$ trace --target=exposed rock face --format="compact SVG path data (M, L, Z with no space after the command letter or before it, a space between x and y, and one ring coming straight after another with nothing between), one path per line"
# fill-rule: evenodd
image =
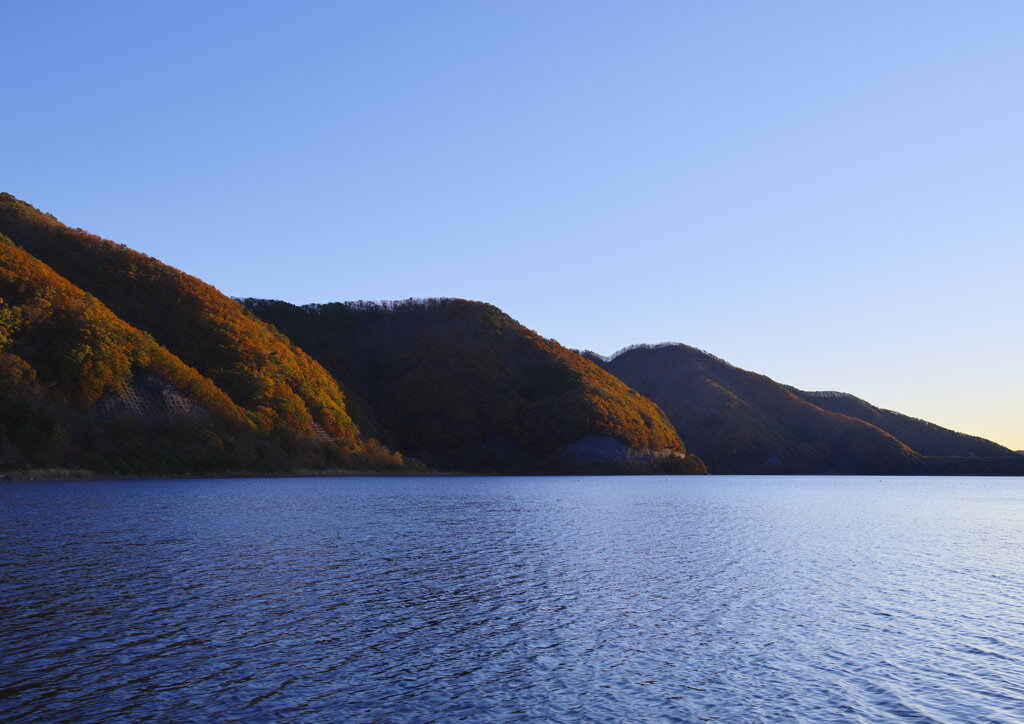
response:
M570 458L585 461L652 461L683 454L669 449L655 450L648 448L631 448L614 437L598 435L590 435L566 446L563 454Z
M149 374L141 374L133 377L126 382L118 395L109 393L96 402L91 412L93 416L102 419L111 419L124 416L136 417L149 421L166 421L176 417L195 419L203 417L208 413L169 382L155 375Z
M564 453L572 458L588 461L625 461L634 457L633 452L630 448L615 438L608 436L596 436L592 435L581 439L567 446Z

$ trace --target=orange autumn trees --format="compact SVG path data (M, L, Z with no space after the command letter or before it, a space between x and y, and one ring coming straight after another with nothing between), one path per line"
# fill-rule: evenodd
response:
M660 408L583 357L527 329L492 305L455 299L440 299L378 304L361 303L296 306L278 301L244 300L249 308L292 338L331 371L349 391L361 423L378 431L390 444L439 468L488 471L553 471L597 468L639 471L667 466L683 470L700 469L699 461L685 455L684 447ZM573 444L589 439L610 441L620 458L598 466L594 460L572 459Z
M106 393L116 392L138 370L152 371L193 396L202 407L228 420L240 421L243 413L225 394L158 344L149 336L127 325L97 299L59 276L49 268L0 234L0 352L20 359L34 370L36 375L57 398L80 410L86 410Z
M113 312L133 326L149 333L186 363L202 371L247 412L250 420L265 432L276 428L325 429L331 436L357 445L358 433L346 411L344 399L333 380L309 358L272 329L258 321L239 304L198 279L126 247L69 227L7 194L0 194L0 231L70 281L103 301Z
M254 317L239 304L203 282L123 246L62 225L57 220L6 194L0 194L0 233L7 235L0 246L4 275L0 293L0 342L9 356L4 363L19 381L19 409L50 410L60 419L52 423L104 438L107 425L87 419L91 407L104 395L118 394L129 380L143 373L153 374L186 395L210 415L210 420L190 424L217 428L216 441L208 435L193 437L211 440L211 450L228 450L217 460L204 461L198 453L190 460L198 473L206 467L257 471L309 467L403 467L403 458L360 433L346 410L344 395L329 373L275 330ZM26 446L8 442L11 458L25 457ZM156 468L182 470L176 462ZM147 471L145 455L137 460ZM12 425L3 423L10 436Z
M76 466L100 472L145 473L278 472L337 468L391 470L424 469L418 459L438 469L497 472L692 472L702 470L657 406L583 357L525 328L491 305L459 300L373 304L338 304L301 308L281 303L250 301L248 308L202 281L119 244L70 227L7 194L0 194L0 388L0 467L49 465Z

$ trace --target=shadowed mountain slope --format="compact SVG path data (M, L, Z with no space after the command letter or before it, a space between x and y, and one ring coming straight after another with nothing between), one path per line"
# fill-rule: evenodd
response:
M846 472L857 473L907 468L918 455L890 435L864 422L823 410L793 394L767 377L740 369L692 347L681 345L630 348L606 361L594 357L605 368L661 405L679 432L706 463L711 472L728 473L774 472L778 473Z
M386 304L338 303L300 307L282 302L251 299L244 301L253 312L282 331L331 371L360 403L353 407L359 420L397 448L442 469L545 472L591 470L640 472L649 469L698 472L703 466L691 456L683 457L684 447L663 412L650 401L581 356L527 329L492 305L456 299L413 301Z
M922 455L930 456L981 457L1004 457L1012 454L1011 450L986 439L953 431L929 422L888 410L878 408L865 401L850 394L838 392L806 392L787 386L788 390L823 409L862 420L889 433Z
M4 279L0 317L9 368L7 383L17 377L18 399L35 400L29 407L41 414L43 407L82 434L90 427L100 440L110 427L98 421L127 413L148 418L146 424L175 422L179 426L192 416L191 426L232 425L226 436L237 443L229 453L213 455L205 466L197 455L189 458L198 468L182 468L178 463L146 465L146 457L115 468L125 472L202 471L228 468L257 471L320 466L401 466L401 459L362 435L347 413L343 393L325 370L276 331L211 286L126 247L68 227L8 194L0 194L0 230ZM17 445L8 438L8 454L0 457L0 464L38 464L40 445ZM85 464L69 442L67 464ZM9 436L15 434L9 418L2 421ZM211 413L211 421L198 422L203 413ZM58 465L60 455L43 455Z
M712 473L973 474L1024 474L1020 461L998 453L999 446L982 444L942 428L933 436L927 437L927 423L911 424L903 416L879 415L879 421L910 437L930 451L943 450L943 455L925 455L881 427L852 415L814 405L814 393L799 393L761 375L740 369L704 352L682 344L630 347L608 359L588 352L589 357L660 405L693 450L704 459ZM862 406L835 407L868 416ZM991 455L967 456L968 449Z

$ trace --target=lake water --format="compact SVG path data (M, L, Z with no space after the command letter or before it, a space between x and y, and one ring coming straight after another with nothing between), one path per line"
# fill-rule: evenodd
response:
M1024 479L780 477L612 477L604 478L377 478L0 484L0 721L372 721L983 722L1024 722Z

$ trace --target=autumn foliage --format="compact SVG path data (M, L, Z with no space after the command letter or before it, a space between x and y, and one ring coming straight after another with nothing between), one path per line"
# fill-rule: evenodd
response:
M61 463L91 464L96 469L116 467L121 452L97 459L90 451L101 447L119 425L105 425L88 417L89 410L103 395L116 395L133 375L149 372L168 382L209 414L209 420L175 423L136 441L134 449L156 448L158 439L177 427L193 448L197 440L209 443L189 459L195 472L209 469L270 470L317 466L402 468L402 457L361 434L346 411L344 396L330 374L276 331L207 284L123 246L68 227L5 193L0 196L0 272L0 350L6 396L3 422L7 449L0 462L41 464L37 457L62 458L53 451L66 450ZM186 462L167 463L162 454L140 455L133 469L182 471ZM44 418L50 442L46 445L17 440ZM79 450L74 436L97 438Z
M244 300L250 309L288 335L329 369L349 391L356 418L396 447L439 468L473 470L558 469L556 460L570 444L588 436L611 437L635 451L685 452L682 443L660 408L588 360L524 327L492 305L452 298L379 304L359 303L296 306L276 301Z

